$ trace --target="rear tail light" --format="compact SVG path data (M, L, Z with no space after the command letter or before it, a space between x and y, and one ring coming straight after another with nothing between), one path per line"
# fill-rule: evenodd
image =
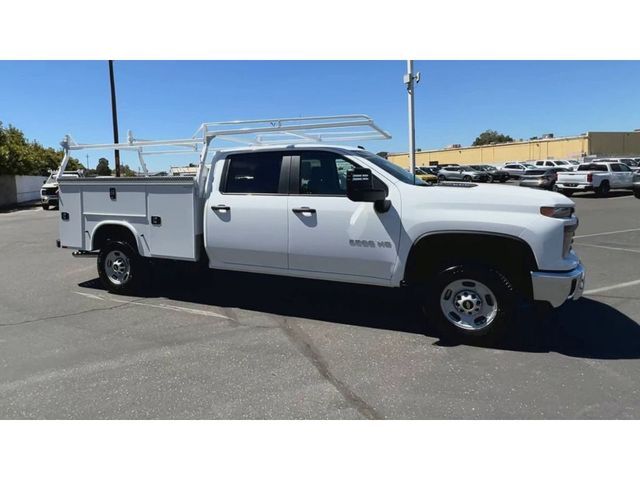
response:
M587 182L592 182L593 180L593 175L592 173L588 173L587 176Z

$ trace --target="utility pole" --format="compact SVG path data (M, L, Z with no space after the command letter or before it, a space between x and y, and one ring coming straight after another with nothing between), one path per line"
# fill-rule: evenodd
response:
M408 94L409 133L409 149L410 171L414 176L414 184L415 182L415 170L416 166L415 161L415 126L414 103L414 85L420 81L420 74L418 73L414 75L413 70L413 60L407 60L407 74L404 75L404 82L406 86Z
M113 126L114 142L115 144L119 143L118 136L117 110L116 105L115 83L114 79L113 64L113 60L108 60L109 68L111 96L112 116ZM115 148L115 176L120 178L120 161L119 150Z
M90 155L86 154L86 165L87 163L86 167L88 171L90 169L89 160L89 156Z

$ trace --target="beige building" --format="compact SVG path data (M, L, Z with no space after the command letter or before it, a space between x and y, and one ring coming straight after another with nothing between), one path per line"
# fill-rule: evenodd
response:
M462 147L457 145L443 149L416 152L416 166L423 166L452 163L461 164L501 164L511 161L527 161L545 159L577 159L587 156L633 156L640 157L640 131L628 132L590 132L578 136L555 138L544 138L532 140L472 147ZM402 167L409 168L408 153L390 153L387 158Z

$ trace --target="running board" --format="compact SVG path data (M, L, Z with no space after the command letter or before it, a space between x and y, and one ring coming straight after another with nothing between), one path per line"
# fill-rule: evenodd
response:
M72 256L77 258L88 257L96 257L98 256L98 252L94 252L82 250L77 250L72 252Z

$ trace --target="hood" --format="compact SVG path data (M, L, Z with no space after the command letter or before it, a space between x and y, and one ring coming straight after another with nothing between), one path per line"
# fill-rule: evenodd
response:
M432 206L439 205L445 208L465 208L471 210L476 209L500 211L518 211L537 212L542 205L551 207L562 206L574 207L575 203L563 195L558 193L515 186L499 185L489 185L462 183L460 184L440 184L436 186L424 186L420 187L408 186L402 196L407 198L408 202L418 204L427 203Z

